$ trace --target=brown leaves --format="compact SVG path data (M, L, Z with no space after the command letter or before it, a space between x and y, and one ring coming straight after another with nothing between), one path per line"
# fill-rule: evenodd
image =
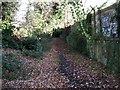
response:
M104 70L99 64L90 60L86 57L81 56L81 55L74 52L70 52L66 44L59 39L53 39L52 43L51 44L51 49L49 52L45 52L44 54L44 58L43 60L39 62L36 60L32 60L32 58L29 58L21 56L23 59L24 60L29 63L30 67L28 68L31 69L31 72L29 73L30 77L28 80L18 81L6 81L4 82L6 86L14 88L20 88L18 87L27 88L67 88L72 87L77 88L81 87L100 88L116 88L120 87L119 84L115 78ZM60 58L55 58L60 54L62 54L66 61L63 62L62 60L61 64L62 72L60 72L60 60L56 60Z

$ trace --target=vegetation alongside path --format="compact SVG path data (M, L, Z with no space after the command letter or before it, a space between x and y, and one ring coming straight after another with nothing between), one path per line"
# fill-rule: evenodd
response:
M29 63L29 68L31 69L30 76L27 80L3 80L3 87L10 88L67 88L71 87L78 88L84 87L99 88L116 88L120 87L119 84L118 80L113 75L106 71L104 67L103 67L98 63L97 62L92 60L92 61L86 57L82 56L79 54L75 52L71 52L67 47L67 46L64 42L57 38L53 38L51 44L50 43L51 48L50 51L44 52L43 56L43 60L39 61L38 60L34 60L25 56L20 55L22 59L28 63Z
M106 5L103 3L99 8L97 5L94 7L89 7L86 11L86 7L84 7L84 0L60 0L48 2L48 0L43 0L46 2L36 2L35 0L24 3L25 0L21 0L20 2L0 2L1 12L2 14L0 31L2 35L1 48L0 50L2 54L2 66L1 64L2 69L0 73L2 73L2 82L3 88L68 88L72 87L77 88L85 87L90 88L120 88L119 84L120 80L114 75L115 74L118 74L120 78L120 57L119 59L120 53L120 40L119 36L120 26L120 15L119 11L120 1L116 2L114 9L109 10L108 14L102 15L102 8ZM22 10L22 6L26 6ZM108 70L110 70L113 74L111 74ZM24 14L20 11L25 11ZM102 62L105 65L101 65ZM108 69L106 71L106 66ZM93 58L91 59L87 57ZM54 38L59 37L61 38ZM66 43L62 42L65 41ZM71 50L74 49L75 51Z

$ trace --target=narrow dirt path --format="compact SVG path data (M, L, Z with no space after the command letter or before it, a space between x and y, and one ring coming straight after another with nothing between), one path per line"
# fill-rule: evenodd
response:
M114 78L113 75L109 74L102 66L94 61L92 61L89 59L80 55L80 54L73 52L72 52L68 49L66 44L61 40L58 38L53 38L52 42L51 43L51 50L47 52L44 53L44 59L41 61L34 60L30 59L25 59L30 65L31 70L30 77L28 80L19 80L7 81L3 82L5 83L4 87L15 88L71 88L69 87L80 88L86 87L89 88L116 88L120 87L117 79Z

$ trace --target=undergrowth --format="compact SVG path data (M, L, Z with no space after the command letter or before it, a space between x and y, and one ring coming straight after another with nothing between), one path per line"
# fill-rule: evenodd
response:
M12 80L23 79L23 80L28 78L28 74L29 70L28 69L28 65L25 61L21 60L22 59L15 54L17 53L4 51L1 53L3 54L2 57L2 78L5 79Z

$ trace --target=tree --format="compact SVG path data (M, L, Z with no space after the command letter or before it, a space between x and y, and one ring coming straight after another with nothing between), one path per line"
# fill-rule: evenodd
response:
M29 30L32 35L33 33L35 34L48 33L46 32L51 33L53 29L54 28L60 27L59 26L60 23L63 19L63 8L64 8L62 4L59 4L55 2L40 2L42 3L38 2L37 3L35 2L32 3L31 2L28 8L28 10L26 16L26 21L25 25L27 29L28 30ZM34 7L34 10L31 10L30 7Z
M17 9L16 5L18 4L15 2L2 2L1 6L2 8L2 22L1 26L2 32L2 42L4 46L2 47L10 47L15 45L11 45L10 46L11 42L13 44L14 42L13 35L13 31L11 30L15 27L11 25L13 24L11 23L14 19L13 18L14 14Z

